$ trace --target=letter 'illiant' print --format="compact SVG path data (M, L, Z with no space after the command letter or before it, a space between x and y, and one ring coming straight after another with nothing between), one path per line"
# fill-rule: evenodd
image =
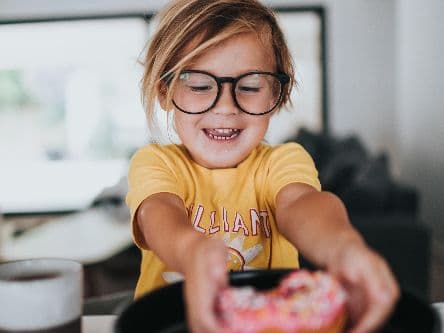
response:
M193 215L193 204L187 210L188 215L193 226L196 230L204 234L208 233L211 235L223 231L224 232L239 233L245 236L257 236L262 234L267 238L271 238L271 232L268 211L264 210L258 210L252 207L246 217L239 212L229 213L225 207L221 207L219 215L215 210L207 212L202 204L198 204Z

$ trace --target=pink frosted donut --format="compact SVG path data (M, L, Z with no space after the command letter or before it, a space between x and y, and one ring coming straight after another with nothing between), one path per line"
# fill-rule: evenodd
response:
M221 292L218 299L217 308L218 317L223 327L230 333L322 333L337 333L343 331L346 320L346 293L339 283L330 275L324 272L318 271L312 273L305 270L298 270L287 275L276 288L268 291L258 291L250 287L230 287Z

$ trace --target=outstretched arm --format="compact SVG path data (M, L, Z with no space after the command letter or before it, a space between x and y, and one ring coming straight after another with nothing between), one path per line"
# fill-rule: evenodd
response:
M305 257L317 265L327 270L339 278L349 294L349 311L353 325L352 332L373 332L381 326L390 314L399 296L399 288L387 264L382 257L368 247L361 236L350 224L346 210L341 200L332 193L315 191L310 185L294 183L286 186L278 193L276 200L276 218L279 231L296 246Z
M137 212L137 222L146 243L170 269L182 273L185 277L185 299L189 324L193 332L222 332L221 328L217 324L213 311L209 311L213 306L218 291L227 285L227 275L225 270L226 260L226 248L221 240L207 238L200 234L189 224L186 210L181 199L174 194L166 193L157 193L144 200Z

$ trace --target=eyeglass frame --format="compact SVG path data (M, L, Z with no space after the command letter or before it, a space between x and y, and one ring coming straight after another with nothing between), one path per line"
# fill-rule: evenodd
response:
M282 99L283 94L285 85L290 82L290 77L286 74L282 72L278 73L269 72L263 71L251 71L240 75L236 77L231 77L227 76L221 77L216 76L208 72L200 70L182 70L179 75L190 73L195 73L207 75L214 79L216 81L218 90L217 89L217 94L212 105L203 111L195 112L190 112L183 109L179 107L173 99L172 100L173 104L178 110L187 114L191 114L193 115L206 113L215 107L221 95L222 87L222 83L231 83L231 92L233 100L237 108L243 112L250 115L255 115L259 116L267 114L271 112L278 106ZM276 103L269 111L260 113L255 113L249 112L245 110L240 106L236 96L235 88L238 82L247 75L260 74L270 75L276 78L279 82L281 86L280 93ZM174 74L170 72L161 78L168 84L172 81Z

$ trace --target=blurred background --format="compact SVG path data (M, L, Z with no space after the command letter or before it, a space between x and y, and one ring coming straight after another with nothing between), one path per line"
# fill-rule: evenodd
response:
M168 1L136 0L55 1L0 0L0 210L5 215L0 225L0 259L8 260L40 256L68 257L82 261L87 269L87 297L100 297L133 289L138 273L138 252L131 244L127 211L123 202L126 189L126 171L128 160L137 148L149 142L173 142L177 140L164 113L159 117L160 131L152 132L147 129L139 92L144 48L152 30L152 16ZM293 107L276 115L266 139L273 144L289 141L300 141L314 156L324 188L338 194L346 204L353 222L372 246L388 259L403 287L431 301L444 301L444 223L444 209L440 199L444 197L444 181L440 174L444 166L442 118L444 95L441 91L444 66L442 62L444 22L439 16L444 10L442 0L317 0L263 1L276 10L295 59L299 88L293 92Z

